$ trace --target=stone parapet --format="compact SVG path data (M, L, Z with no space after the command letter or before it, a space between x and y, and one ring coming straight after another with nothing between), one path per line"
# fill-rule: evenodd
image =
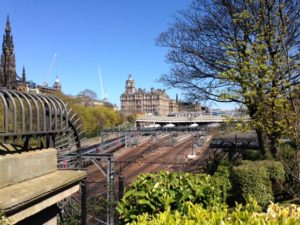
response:
M62 170L58 170L58 171L45 175L26 181L0 189L0 210L8 211L12 208L19 207L21 205L25 205L29 202L48 195L51 193L69 186L70 185L76 184L86 177L86 172L84 171Z
M0 155L0 188L1 188L34 178L47 174L51 173L57 170L57 159L56 155L58 150L51 148L47 149L25 152L17 153L2 155Z

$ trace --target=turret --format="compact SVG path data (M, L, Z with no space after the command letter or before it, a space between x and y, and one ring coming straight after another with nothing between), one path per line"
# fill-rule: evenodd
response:
M133 79L131 74L129 74L129 76L127 80L126 81L125 87L126 91L124 91L128 94L134 94L135 92L135 83L134 79Z
M22 75L21 81L22 83L26 83L26 79L25 66L23 66Z
M56 79L53 85L53 88L60 91L61 89L61 85L58 75L57 75Z

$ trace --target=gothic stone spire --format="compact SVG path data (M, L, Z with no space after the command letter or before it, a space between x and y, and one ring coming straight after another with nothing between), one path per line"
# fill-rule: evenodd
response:
M17 75L16 72L16 68L14 51L13 38L11 34L11 28L9 18L9 16L7 16L6 26L5 29L5 33L3 37L2 52L0 66L0 86L5 87L9 89L15 89L17 84L16 79Z
M21 81L22 83L26 83L26 79L25 66L23 66L22 75Z

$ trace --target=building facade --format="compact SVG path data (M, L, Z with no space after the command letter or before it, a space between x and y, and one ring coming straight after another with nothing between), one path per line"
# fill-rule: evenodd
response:
M151 91L147 91L142 89L135 89L135 81L130 74L129 77L126 81L125 86L125 92L121 95L120 99L121 103L121 110L126 113L148 114L159 115L164 116L169 114L170 110L170 101L171 101L165 91L160 89L151 88Z
M178 102L174 100L170 100L169 103L169 113L175 113L179 111L179 107Z

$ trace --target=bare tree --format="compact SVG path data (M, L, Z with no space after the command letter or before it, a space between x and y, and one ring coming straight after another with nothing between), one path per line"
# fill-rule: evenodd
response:
M285 115L287 110L290 106L287 101L287 97L294 86L299 84L300 56L299 52L300 42L300 0L195 0L189 8L176 14L174 22L167 31L162 33L157 40L157 45L170 48L166 57L171 66L170 73L162 76L160 80L168 86L182 89L190 99L201 100L212 100L218 102L234 102L243 104L247 107L253 126L257 133L260 149L265 155L264 136L267 136L271 151L276 157L278 140L283 133L282 127L288 126Z
M79 97L82 99L83 103L85 106L89 106L94 105L93 103L96 98L97 98L97 94L92 90L88 89L86 89L82 91L78 94L78 98Z

